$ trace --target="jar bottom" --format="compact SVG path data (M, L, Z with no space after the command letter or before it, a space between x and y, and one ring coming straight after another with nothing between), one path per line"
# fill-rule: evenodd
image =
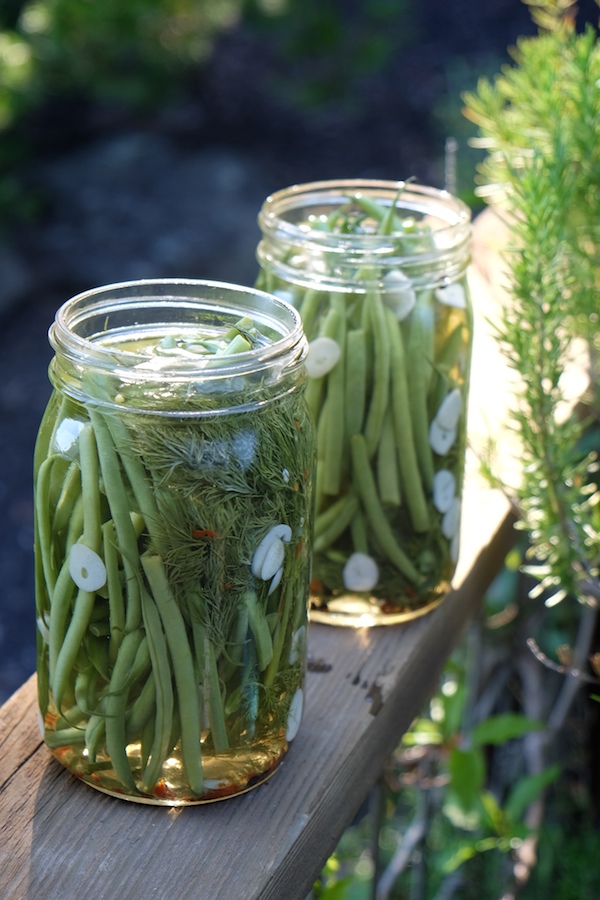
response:
M408 622L426 615L441 604L450 590L450 584L445 584L438 592L417 608L390 604L373 597L348 593L326 598L318 595L312 596L309 611L309 621L330 625L355 628L394 625Z
M287 743L276 750L268 748L203 757L203 770L205 790L202 796L196 796L187 790L182 772L182 764L176 750L163 767L161 779L149 793L142 790L135 794L121 785L108 760L103 763L100 757L92 772L80 752L71 747L51 749L53 756L74 775L85 784L105 794L127 801L146 805L176 807L207 804L235 797L248 792L259 786L272 777L287 752ZM129 745L128 752L133 777L137 784L141 783L138 745Z

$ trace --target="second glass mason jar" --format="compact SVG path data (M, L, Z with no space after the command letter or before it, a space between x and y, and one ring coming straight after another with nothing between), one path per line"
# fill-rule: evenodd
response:
M412 183L366 180L344 180L300 184L268 196L258 216L262 235L257 254L261 272L256 285L291 302L300 312L309 344L307 401L317 425L318 448L315 531L311 593L311 616L315 621L354 626L397 623L419 616L436 606L446 594L457 563L466 438L466 412L472 329L467 269L470 258L471 221L468 206L446 192Z
M168 805L208 802L248 790L272 774L298 730L302 710L310 562L314 435L304 396L306 345L298 313L284 302L255 290L211 282L167 280L111 285L78 295L59 308L49 336L55 353L49 372L54 389L39 431L35 454L36 578L39 701L45 742L63 765L92 787L128 800Z

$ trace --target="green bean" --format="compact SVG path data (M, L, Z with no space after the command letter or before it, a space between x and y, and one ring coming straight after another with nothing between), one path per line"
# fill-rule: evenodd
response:
M59 731L69 727L81 727L82 724L87 717L87 713L85 710L85 706L82 711L81 705L76 704L65 711L62 715L57 717L56 722L54 726L54 730ZM85 730L83 727L81 730Z
M75 586L69 571L69 561L67 557L61 568L51 597L49 629L49 671L50 683L53 683L58 655L64 640L67 629L67 623L71 610L71 604L75 591Z
M132 666L129 675L129 683L133 685L146 678L151 671L151 661L148 641L145 634L138 649Z
M327 375L316 378L309 378L305 392L306 403L315 421L318 421L321 410L321 405L326 383ZM339 336L343 333L344 323L343 318L339 310L335 309L329 309L324 319L321 327L319 331L319 337L327 337L339 343Z
M350 526L354 551L369 554L369 540L365 518L362 510L357 509Z
M151 715L144 725L141 736L140 745L140 755L142 768L143 772L147 768L154 743L155 733L155 720Z
M248 613L248 620L251 631L253 635L260 669L264 670L270 662L273 656L273 644L267 622L259 606L256 594L252 589L245 592L245 602Z
M392 416L388 407L385 414L377 456L377 480L379 495L383 504L397 507L401 505L401 496L398 473L397 453L395 439Z
M363 426L365 412L367 379L367 356L365 332L363 328L348 331L346 339L346 369L345 396L344 400L345 408L346 435L349 439L353 434L360 432Z
M75 504L81 492L81 475L79 463L75 458L71 462L64 479L62 490L56 505L52 526L52 531L55 536L63 531L68 525Z
M97 757L98 749L103 743L105 735L106 709L106 695L100 699L95 711L89 718L85 728L85 742L88 753L88 758L91 763L95 762Z
M127 597L126 621L125 625L126 631L135 631L139 626L141 619L140 592L140 573L137 540L131 520L125 485L121 474L118 457L109 431L103 418L96 410L89 410L95 433L101 472L103 477L104 486L125 568Z
M294 596L295 586L292 581L288 581L283 592L280 608L279 619L273 650L272 658L265 674L264 683L267 687L271 686L274 682L278 673L283 648L287 634L290 611L294 601Z
M214 750L217 754L226 752L229 748L229 742L227 734L221 691L214 646L205 634L205 677L204 682L205 692L208 696L208 713Z
M369 463L369 458L365 438L361 435L354 435L351 442L354 482L370 525L383 550L394 566L413 584L418 584L422 580L419 572L398 544L377 496L375 481Z
M101 545L101 524L99 482L99 467L96 443L91 423L85 423L79 434L79 448L81 472L84 524L82 541L97 554Z
M358 508L358 498L354 492L350 492L341 497L319 516L316 521L319 525L318 534L316 530L313 544L313 551L321 552L337 540L350 524Z
M316 517L314 527L314 536L318 536L329 529L333 525L341 518L346 520L344 528L348 525L354 513L358 507L358 501L355 494L351 491L349 491L330 504L325 510Z
M44 740L48 747L52 749L69 746L83 744L85 743L85 730L74 727L70 727L59 731L46 731Z
M152 741L148 756L148 761L143 773L142 786L145 791L150 792L158 780L161 769L167 756L169 738L172 724L174 701L171 671L166 641L157 607L154 601L147 591L143 590L141 594L143 620L149 648L156 688L156 713Z
M53 591L57 576L56 569L52 559L52 538L50 516L50 481L56 456L49 456L39 467L36 478L35 509L37 540L41 557L45 583L48 594Z
M84 519L83 510L83 499L81 493L75 501L69 522L65 544L64 558L68 558L69 552L71 548L82 536Z
M431 364L427 357L429 342L429 337L424 316L415 308L411 315L411 324L406 356L409 393L409 400L415 445L417 449L417 460L425 488L430 492L432 491L434 470L432 453L429 443L429 430L427 394Z
M110 639L109 648L109 659L113 664L125 632L125 611L122 587L118 561L118 554L116 548L116 533L113 520L109 520L102 525L103 538L103 552L107 575L107 582L109 602Z
M87 654L97 673L106 681L110 681L109 645L105 638L108 633L108 628L106 634L98 633L94 626L90 624L89 628L89 632L86 638L86 646Z
M131 449L131 438L124 423L114 415L108 414L105 419L116 450L121 460L140 511L145 521L146 527L152 538L157 541L156 529L160 518L152 485L147 475L143 464Z
M184 621L178 606L171 593L161 557L145 554L140 558L162 621L168 648L170 652L181 720L181 742L183 763L191 790L197 794L201 794L203 789L201 750L201 733L196 681L194 673L194 667Z
M137 790L128 759L126 750L125 713L129 692L128 685L128 675L143 636L142 631L138 630L125 635L112 671L108 693L106 697L106 719L105 723L106 743L106 751L116 775L124 787L137 794Z
M367 294L366 301L370 311L370 315L373 331L374 348L373 371L374 382L364 432L369 458L374 454L380 439L384 416L389 400L390 376L390 343L384 307L379 292L375 289L370 289Z
M392 417L398 456L398 463L404 495L414 529L418 532L427 532L430 526L428 509L418 465L415 440L409 406L409 395L405 353L401 330L391 311L387 315L391 346L391 383Z
M326 436L322 466L322 489L325 494L336 496L339 492L342 480L345 442L345 430L344 421L345 405L344 398L345 376L345 321L340 313L339 323L336 339L341 352L337 363L327 376L327 403Z
M247 605L243 605L238 612L230 637L227 644L226 656L221 669L222 676L225 681L229 680L236 668L240 666L244 649L248 643L248 637L249 617Z
M126 743L138 740L142 741L142 733L147 722L154 712L156 707L156 692L154 675L150 673L138 696L135 700L126 714L125 726L126 736Z
M313 328L322 300L323 295L322 292L308 288L302 299L299 310L301 316L304 332L308 341L312 340L315 335L313 333Z
M95 599L95 592L90 592L80 588L77 593L70 622L63 641L57 656L54 671L54 676L51 681L53 698L58 709L60 710L69 677L73 669L76 658L88 626Z
M385 212L379 223L377 231L378 235L388 236L396 232L398 227L402 227L403 223L396 215L396 208L405 186L403 183L398 190L392 203L385 208Z
M89 665L86 670L77 673L74 684L74 693L76 702L79 709L86 711L90 709L88 698L91 680L93 672L93 667ZM68 718L68 713L63 713L65 719Z

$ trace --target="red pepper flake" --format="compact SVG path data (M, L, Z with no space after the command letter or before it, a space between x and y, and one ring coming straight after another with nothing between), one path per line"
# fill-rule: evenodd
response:
M218 537L218 532L214 530L210 529L194 529L192 532L192 537L195 539L201 539L205 538L212 539Z
M303 541L299 540L296 547L294 557L296 560L300 554L302 550L303 545Z
M166 784L164 780L160 780L155 786L152 792L157 798L162 799L176 799L176 793L170 788Z

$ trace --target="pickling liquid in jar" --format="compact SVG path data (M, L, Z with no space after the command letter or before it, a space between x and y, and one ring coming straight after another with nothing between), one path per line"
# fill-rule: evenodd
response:
M435 607L447 595L458 559L466 440L466 414L472 331L472 316L467 272L470 250L470 212L462 202L443 191L410 183L348 180L297 185L277 192L265 200L258 220L263 234L257 252L260 269L257 285L287 300L299 310L309 344L307 401L317 427L318 448L315 528L310 616L314 620L338 625L361 626L399 623L422 615Z
M263 782L274 772L301 724L310 561L314 436L304 397L306 343L295 311L274 297L236 286L190 281L161 281L109 286L74 298L59 310L50 335L56 353L49 372L54 389L41 425L35 452L36 594L39 699L45 742L58 760L84 782L106 793L140 803L178 805L209 802L244 792Z

